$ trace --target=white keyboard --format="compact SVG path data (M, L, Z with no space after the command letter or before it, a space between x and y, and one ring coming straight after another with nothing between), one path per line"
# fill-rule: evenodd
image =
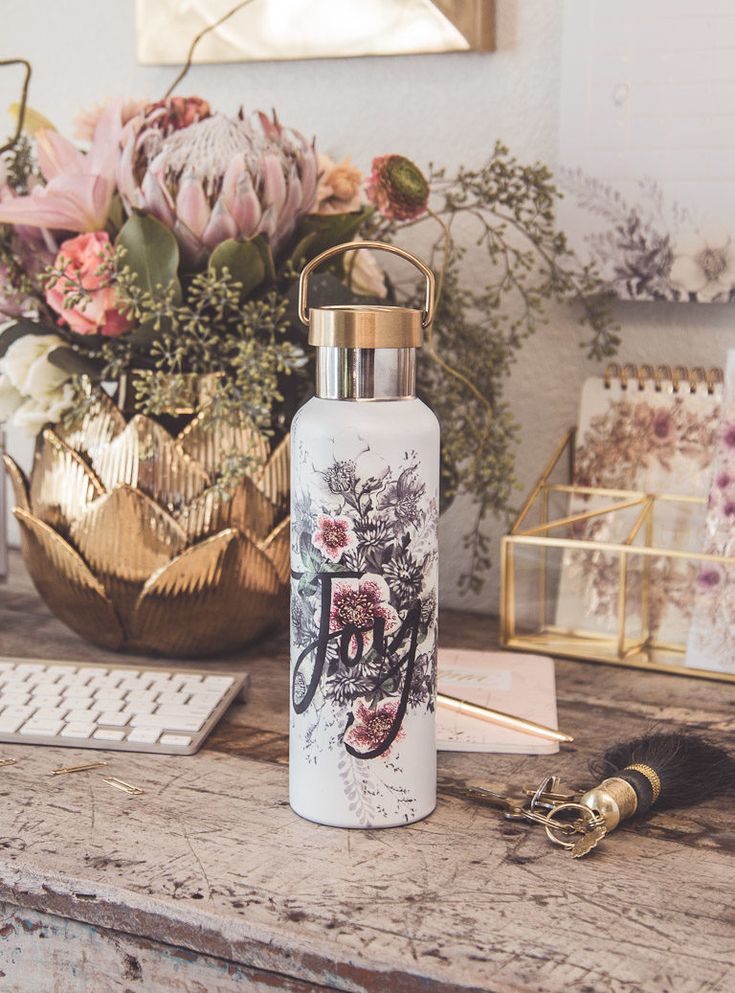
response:
M198 670L177 670L119 665L97 665L0 657L0 743L35 744L171 754L191 754L197 751L232 701L246 692L249 679L248 675Z

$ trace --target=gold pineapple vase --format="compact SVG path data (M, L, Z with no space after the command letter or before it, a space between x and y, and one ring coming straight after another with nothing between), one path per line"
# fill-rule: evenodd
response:
M80 636L106 648L181 657L206 656L236 649L256 639L285 615L289 574L289 520L286 514L289 486L290 437L285 437L273 450L258 432L227 430L213 433L197 415L175 438L154 420L138 414L128 421L105 393L98 393L86 415L68 429L43 429L37 441L30 483L10 457L3 457L13 485L24 560L35 586L53 612ZM234 492L227 495L215 481L222 460L234 448L252 457L252 474L242 479Z

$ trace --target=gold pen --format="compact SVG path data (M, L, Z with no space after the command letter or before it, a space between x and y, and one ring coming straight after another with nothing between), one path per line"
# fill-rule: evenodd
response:
M531 734L548 739L563 743L569 743L573 741L573 737L565 733L520 717L501 712L441 693L437 693L437 703L442 706L456 713L480 719L496 725Z

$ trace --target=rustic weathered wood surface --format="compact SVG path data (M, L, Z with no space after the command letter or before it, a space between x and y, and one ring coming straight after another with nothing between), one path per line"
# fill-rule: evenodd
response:
M48 778L56 763L88 759L93 752L21 746L0 748L19 763L0 770L0 897L6 904L0 929L0 989L85 993L183 991L341 990L356 993L468 993L562 993L731 993L735 988L735 842L731 808L722 801L650 817L645 824L620 830L586 860L573 862L536 830L510 822L459 797L458 788L469 778L525 783L557 770L570 782L587 782L587 761L613 740L641 733L653 718L672 726L691 723L735 748L735 686L566 661L557 665L560 724L577 738L556 758L445 753L440 756L440 802L434 815L422 823L390 831L340 831L303 822L287 805L287 660L283 638L219 666L247 668L252 677L251 700L233 709L199 755L184 758L111 753L110 771L146 789L144 797L128 797L109 788L96 773ZM0 653L120 661L81 642L53 619L34 594L15 556L10 583L0 589ZM452 613L443 619L443 644L485 648L495 640L492 620Z

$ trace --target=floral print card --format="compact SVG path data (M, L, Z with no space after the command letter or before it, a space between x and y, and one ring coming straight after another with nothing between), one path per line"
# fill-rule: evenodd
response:
M549 727L558 728L554 663L550 657L526 654L448 649L440 649L438 663L438 688L440 692L486 707L523 717ZM482 720L454 713L438 706L436 721L438 750L548 755L559 752L558 743L525 733L497 726Z
M697 572L694 590L694 607L687 648L686 665L715 671L735 673L735 566L728 566L715 562L702 562ZM706 553L730 558L735 556L735 349L728 352L725 392L721 421L718 430L711 488L708 503L704 549Z
M673 383L631 379L628 383L592 377L585 382L582 393L575 455L574 482L579 485L656 494L706 497L709 490L722 395L719 384L711 394L704 386L692 392L688 382L675 389ZM642 562L634 560L629 573L628 618L634 630L647 628L653 640L685 645L694 602L696 565L664 557L652 559L649 578L643 575ZM564 554L557 609L557 624L565 629L608 634L618 632L619 558L616 553L569 551ZM704 515L699 504L671 501L657 504L650 543L655 547L698 551L704 543ZM615 515L605 515L580 523L575 530L575 538L620 542L620 533L613 533ZM592 499L574 493L568 510L572 514L588 509ZM641 618L642 583L649 591L648 618ZM631 528L640 510L633 508L627 512Z
M735 80L735 20L732 1L706 0L673 3L669 0L564 0L560 133L557 178L566 195L560 206L559 220L580 257L594 265L621 299L714 302L732 302L735 298L735 202L731 194L735 150L726 137Z

